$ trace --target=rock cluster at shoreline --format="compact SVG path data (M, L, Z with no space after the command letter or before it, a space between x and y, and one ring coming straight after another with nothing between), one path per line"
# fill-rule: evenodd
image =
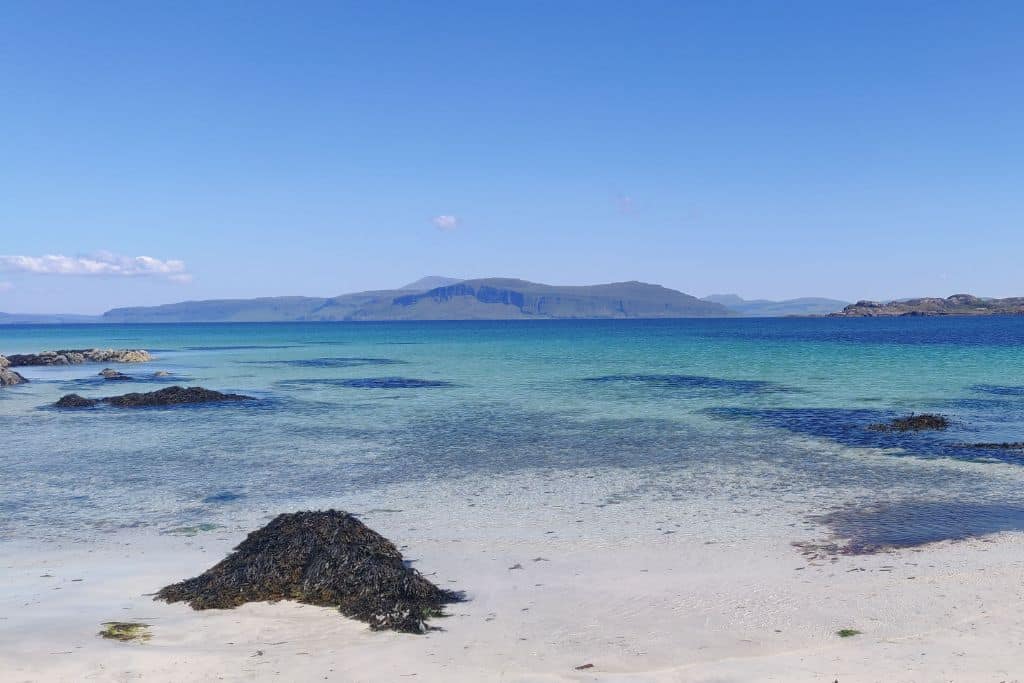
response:
M201 387L192 387L171 386L156 391L144 393L130 393L118 396L98 398L88 398L75 394L65 395L53 405L58 408L88 408L103 405L118 407L153 407L190 404L249 400L253 400L252 397L237 394L223 393Z
M371 630L391 630L408 633L423 633L428 630L427 619L442 616L443 605L463 600L461 594L439 588L406 563L395 545L347 512L335 510L281 514L264 527L251 533L229 556L200 576L164 587L156 594L156 599L172 602L186 601L193 609L231 608L250 602L293 600L312 605L337 607L344 615L369 623Z
M935 297L910 299L887 302L882 302L863 300L845 307L842 311L830 314L829 317L884 317L952 315L967 316L1000 315L1024 315L1024 297L1007 298L1003 299L982 298L967 294L957 294L944 299Z
M6 357L8 364L12 367L27 366L55 366L72 365L95 362L140 363L151 361L152 357L147 351L139 349L94 349L87 349L47 351L36 354L12 354Z
M10 363L6 357L0 355L0 387L26 383L28 380L18 373L9 369Z

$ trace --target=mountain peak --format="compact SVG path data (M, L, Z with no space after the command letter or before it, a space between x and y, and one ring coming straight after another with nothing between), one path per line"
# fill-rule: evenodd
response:
M443 287L463 281L461 278L453 278L444 276L433 275L426 276L399 288L404 291L427 291L439 287Z

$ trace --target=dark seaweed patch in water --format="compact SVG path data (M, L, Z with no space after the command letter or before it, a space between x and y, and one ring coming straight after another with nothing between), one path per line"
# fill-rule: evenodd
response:
M428 380L398 377L380 377L378 378L329 379L306 379L282 380L275 383L278 387L314 387L318 386L369 389L437 388L454 387L453 383L440 380Z
M739 380L705 376L674 374L623 374L584 378L583 381L597 383L619 383L636 384L659 389L685 390L734 394L759 394L794 391L786 387L772 382L756 380Z
M210 351L233 350L249 350L272 349L280 349L295 348L297 345L225 345L221 346L188 346L184 347L185 350L194 351Z
M242 363L264 365L275 365L297 367L326 368L342 368L366 366L378 366L404 364L406 361L384 358L362 357L328 357L326 358L259 361L242 361Z
M955 501L922 501L912 500L868 506L851 506L811 519L828 526L836 540L847 540L833 549L840 554L868 554L891 549L913 547L944 540L961 540L1006 531L1024 531L1024 506L1000 503L978 503Z
M229 491L222 491L206 497L201 502L209 504L216 503L225 503L234 501L243 498L245 494Z
M948 433L927 431L909 432L871 430L869 425L887 422L902 415L898 412L867 409L806 408L756 409L724 407L708 409L705 413L716 417L728 419L751 419L779 428L802 434L827 438L846 446L866 448L897 449L916 456L934 458L944 457L972 461L989 461L996 460L1017 464L1024 463L1024 453L1010 449L974 448L965 442L964 429L952 430Z
M1020 397L1024 398L1024 387L1020 386L1011 386L995 385L979 384L971 387L972 391L1000 396L1015 397Z

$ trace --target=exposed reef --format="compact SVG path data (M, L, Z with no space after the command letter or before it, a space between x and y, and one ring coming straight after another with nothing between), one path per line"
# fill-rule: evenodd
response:
M897 418L885 423L876 423L869 425L868 429L875 431L896 431L901 432L931 430L946 430L950 425L949 419L940 415L924 413L916 414L901 418Z
M87 408L102 405L110 405L116 407L151 407L231 401L252 400L252 397L237 394L223 393L199 387L188 387L173 386L145 393L130 393L118 396L98 398L86 398L76 394L65 395L54 404L56 408Z
M106 368L97 374L105 380L113 380L117 381L132 380L130 376L110 368Z
M156 594L156 599L172 602L186 601L193 609L232 608L248 602L290 600L316 605L338 607L342 614L369 623L371 630L391 630L409 633L423 633L428 630L427 619L442 616L443 605L463 600L460 594L439 588L405 563L401 554L392 543L347 512L328 510L281 514L264 527L251 533L229 556L201 575L163 588Z
M72 365L95 362L139 363L151 361L152 357L147 351L139 349L95 349L88 349L47 351L36 354L13 354L6 357L11 367L28 366L39 366Z

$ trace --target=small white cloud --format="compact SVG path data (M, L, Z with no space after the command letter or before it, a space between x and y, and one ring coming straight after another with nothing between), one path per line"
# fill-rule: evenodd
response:
M103 251L89 256L69 256L54 254L39 256L9 255L0 255L0 271L50 275L107 276L144 277L163 277L176 282L186 282L191 280L191 275L187 273L185 262L178 260L162 260L147 256L125 256Z
M460 219L453 215L438 215L433 218L431 222L440 231L448 232L456 230L460 225Z

